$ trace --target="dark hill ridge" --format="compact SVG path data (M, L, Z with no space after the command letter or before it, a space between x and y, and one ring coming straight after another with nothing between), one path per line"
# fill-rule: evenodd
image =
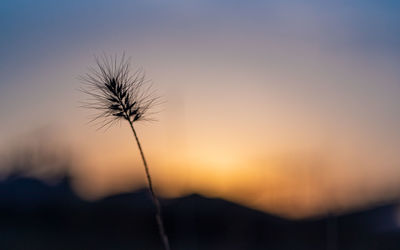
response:
M0 183L0 249L162 249L153 215L153 208L148 191L142 190L137 192L117 195L93 202L82 201L72 190L67 179L54 186L45 184L37 180L24 178L11 177ZM294 221L286 220L219 199L210 199L195 194L182 198L162 200L167 229L173 250L182 249L232 250L239 249L333 249L365 250L372 249L400 249L400 235L395 219L397 205L388 205L369 210L332 218L322 218L310 220Z

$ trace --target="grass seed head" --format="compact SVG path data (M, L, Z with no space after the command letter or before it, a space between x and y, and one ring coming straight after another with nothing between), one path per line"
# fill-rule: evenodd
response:
M89 68L89 72L80 78L84 85L81 91L88 95L90 99L82 105L87 108L94 109L99 112L92 118L91 122L98 121L102 127L109 126L123 119L132 123L140 121L150 120L151 110L159 102L159 98L152 89L152 85L146 80L144 71L140 68L134 72L130 72L130 60L123 54L120 58L116 55L110 56L105 55L95 58L96 66Z

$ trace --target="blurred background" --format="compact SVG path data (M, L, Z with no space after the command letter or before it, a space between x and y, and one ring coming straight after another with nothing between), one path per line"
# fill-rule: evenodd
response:
M157 249L161 247L153 218L152 204L147 192L144 172L135 143L127 125L123 123L103 131L88 123L92 111L79 108L87 97L78 90L82 85L78 78L94 65L94 56L105 53L131 56L133 70L142 67L164 101L153 117L158 121L136 124L148 160L156 191L162 198L172 249L396 249L400 244L400 132L400 74L398 69L400 56L400 3L396 1L316 1L180 1L104 1L74 0L66 2L18 0L0 2L0 232L0 249Z

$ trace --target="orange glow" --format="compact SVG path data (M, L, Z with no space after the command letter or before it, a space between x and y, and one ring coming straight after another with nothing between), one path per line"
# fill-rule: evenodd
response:
M376 192L385 192L380 186L384 182L395 181L395 178L383 178L384 173L376 173L372 175L365 175L374 169L365 168L366 159L349 157L348 152L339 153L337 149L331 149L335 156L320 151L308 152L298 152L286 148L286 152L277 153L270 150L269 154L240 150L237 145L229 144L224 147L218 145L216 133L208 146L207 140L199 138L192 143L186 142L184 146L177 142L173 143L176 147L170 148L164 145L170 143L162 140L153 147L149 147L144 139L144 147L147 151L150 166L157 192L161 195L167 197L177 197L194 193L198 193L210 197L222 198L264 211L287 217L298 218L333 212L337 212L366 204L376 196ZM107 139L107 143L97 143L95 147L91 146L86 160L76 172L76 176L82 176L76 180L77 191L89 200L120 192L126 192L142 187L146 185L143 166L139 159L139 154L133 139L122 135L128 130L123 126L109 133L101 134ZM364 175L354 172L357 166L365 169ZM140 128L145 136L150 130ZM110 145L119 145L114 147L109 148ZM363 192L363 196L359 196L359 192ZM298 144L293 148L299 148Z

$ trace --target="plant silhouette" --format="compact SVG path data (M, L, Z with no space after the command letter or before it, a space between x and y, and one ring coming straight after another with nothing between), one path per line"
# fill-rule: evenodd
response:
M139 139L136 131L134 127L134 123L146 120L152 120L149 117L151 110L158 103L159 98L152 89L152 87L145 78L145 75L141 69L131 73L129 60L124 53L120 59L117 55L113 56L104 55L101 57L95 57L96 67L90 67L89 72L80 78L85 86L80 90L90 96L90 100L84 103L84 107L90 108L99 111L93 118L91 122L100 121L100 128L108 127L116 123L124 120L128 122L135 138L143 163L149 188L156 211L156 219L160 235L165 249L170 250L168 239L164 227L161 211L161 207L158 199L154 191L151 177L148 165Z

